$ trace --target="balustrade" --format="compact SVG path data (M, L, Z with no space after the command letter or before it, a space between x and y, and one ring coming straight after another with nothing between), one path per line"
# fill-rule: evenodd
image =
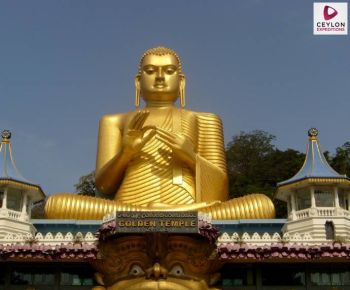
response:
M297 219L301 219L308 218L310 215L310 209L302 209L304 210L297 211L296 214Z
M312 216L313 217L333 217L339 215L350 217L350 211L339 208L331 207L318 207L316 208L311 208L300 210L295 212L296 219L298 220L308 218Z
M7 212L7 217L11 218L12 219L19 220L23 219L21 217L21 212L19 212L12 210L8 209L6 210Z
M323 208L317 208L317 216L326 217L331 217L336 215L335 212L335 208L327 207Z

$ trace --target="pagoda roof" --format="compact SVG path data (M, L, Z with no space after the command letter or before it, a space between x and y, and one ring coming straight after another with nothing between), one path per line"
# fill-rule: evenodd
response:
M0 184L11 184L16 185L23 188L40 192L42 199L46 196L39 185L32 182L23 177L23 176L17 168L13 152L12 145L10 141L11 137L11 132L8 130L4 130L1 135L2 139L0 145Z
M329 164L322 152L317 135L318 135L317 129L313 128L308 131L309 138L307 146L306 155L304 163L300 170L291 178L287 180L278 183L277 186L283 186L289 184L295 183L307 179L317 180L319 179L332 181L330 180L350 180L346 175L342 175L335 171Z

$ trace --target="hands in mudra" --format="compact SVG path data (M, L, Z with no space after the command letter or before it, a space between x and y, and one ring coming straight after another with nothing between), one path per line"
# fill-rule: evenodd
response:
M189 138L184 135L166 131L160 128L157 128L157 134L156 138L161 141L169 147L177 158L183 161L193 169L194 169L195 165L196 154L194 150L194 146L192 142Z
M139 152L148 141L152 139L152 138L156 133L156 126L147 126L143 127L144 124L149 114L149 111L139 111L132 119L128 127L127 132L124 138L123 142L124 148L124 152L129 153L133 156Z
M192 168L194 168L196 155L192 141L187 137L181 134L170 132L155 126L143 126L146 120L149 115L149 111L139 111L132 119L129 125L127 130L128 130L123 143L125 152L130 152L132 156L140 152L144 145L151 140L153 136L157 134L156 138L168 146L173 152L175 156L179 159L183 161L187 164Z

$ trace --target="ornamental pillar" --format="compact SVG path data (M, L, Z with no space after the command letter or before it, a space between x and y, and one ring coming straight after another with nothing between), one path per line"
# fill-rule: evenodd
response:
M7 207L7 196L8 188L6 187L3 193L3 194L2 209L6 209Z
M334 203L335 201L334 205L337 209L338 208L340 207L339 200L338 188L336 187L335 186L333 191L334 193Z
M22 211L22 215L26 214L27 212L27 203L28 199L26 191L23 195L22 209L21 213Z
M293 193L292 191L291 198L291 212L292 220L296 220L296 213L295 215L296 210L295 195L294 191Z
M316 207L315 192L315 188L313 187L311 187L310 190L311 206L311 208L315 208Z

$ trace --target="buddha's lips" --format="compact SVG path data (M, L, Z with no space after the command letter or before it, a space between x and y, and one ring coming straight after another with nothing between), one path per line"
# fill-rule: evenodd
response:
M164 84L155 84L154 87L158 89L166 88L167 86Z

